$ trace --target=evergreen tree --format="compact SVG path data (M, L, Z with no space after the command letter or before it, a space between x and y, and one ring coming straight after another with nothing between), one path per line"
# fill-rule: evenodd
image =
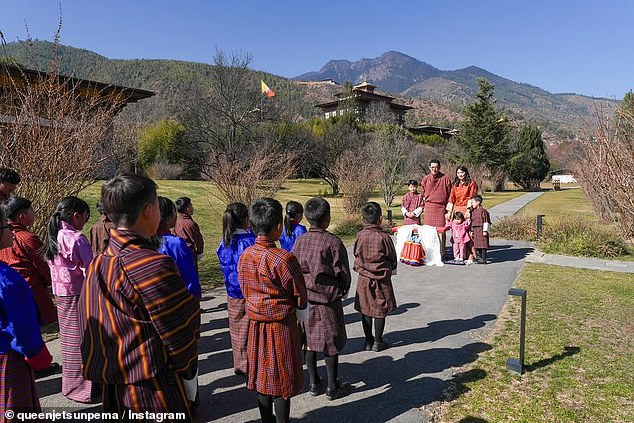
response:
M495 110L495 101L493 97L494 86L483 78L478 78L479 90L476 96L476 101L465 108L466 121L461 126L458 143L462 150L462 160L467 163L484 166L493 171L503 170L504 165L509 156L509 126L503 116Z
M517 143L517 151L508 162L507 169L507 173L510 180L527 190L539 190L541 181L546 177L550 168L550 163L545 151L544 145L541 132L538 127L531 125L526 125L520 131Z

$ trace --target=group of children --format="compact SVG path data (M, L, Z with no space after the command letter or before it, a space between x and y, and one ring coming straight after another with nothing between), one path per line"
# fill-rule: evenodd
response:
M257 392L258 405L263 422L287 422L290 414L290 398L302 390L304 384L302 365L307 364L309 393L314 396L324 394L330 400L344 397L351 392L350 384L343 382L338 373L339 355L347 341L342 299L346 297L350 288L351 276L346 248L338 237L327 231L331 220L330 204L320 196L308 200L304 206L294 201L286 204L286 218L282 217L282 204L271 198L258 199L248 208L242 203L229 204L223 215L223 236L217 252L226 283L231 341L236 375L246 373L247 388ZM363 206L362 213L366 226L358 235L354 248L354 270L360 274L355 299L355 309L361 313L367 351L381 351L389 346L383 336L385 316L397 306L390 277L398 262L391 237L381 230L381 207L371 201ZM323 381L317 372L317 358L322 353L324 357L328 382ZM308 230L300 223L304 214L310 225ZM280 241L281 248L276 247L275 241Z
M20 179L8 179L0 168L0 191L4 197L0 215L0 292L4 314L1 318L0 363L5 378L0 407L40 410L32 370L50 367L52 359L41 337L38 325L59 320L62 355L62 393L77 402L92 402L99 391L105 411L179 410L190 416L197 400L197 341L199 337L201 289L196 264L204 248L200 230L192 218L193 207L188 197L173 201L157 195L154 181L139 175L119 175L103 185L99 207L101 218L90 230L90 240L80 233L89 218L89 206L76 196L63 198L49 221L45 244L27 231L34 218L30 201L10 195ZM342 301L352 285L347 252L341 240L327 230L331 221L330 203L319 196L308 200L304 206L293 200L286 205L286 217L278 200L260 198L248 207L240 202L228 205L223 215L223 237L216 251L226 284L230 332L235 374L245 375L247 388L256 391L263 422L289 421L291 397L303 390L303 363L307 364L310 395L336 399L348 395L352 389L338 375L339 356L347 341ZM397 307L391 279L398 262L392 238L382 228L382 210L378 203L368 202L361 209L364 226L355 239L353 268L358 274L354 307L361 315L365 351L381 352L390 346L383 336L386 316ZM465 244L472 238L478 260L485 260L488 246L488 212L481 207L482 197L474 196L468 217L457 211L449 224L454 234L455 259L469 258ZM402 206L406 223L419 223L425 200L417 197L417 182L412 180ZM316 368L320 353L324 358L328 380L324 383ZM47 286L51 285L58 313L53 312ZM19 388L32 403L21 402ZM23 294L29 287L23 278L28 278L32 294ZM49 266L38 254L41 246ZM310 229L300 224L305 215Z
M489 230L491 223L489 212L482 206L483 198L479 195L475 195L468 201L466 212L449 210L444 227L440 227L441 232L451 228L451 241L453 245L453 257L452 264L463 264L470 265L474 263L487 264L487 251L489 247ZM418 181L413 179L408 182L408 193L402 198L401 207L405 225L421 225L421 216L424 210L425 200L418 190Z
M40 326L58 321L62 356L62 393L68 398L81 403L103 402L105 411L181 410L189 413L197 398L197 346L201 290L196 269L195 250L187 245L187 241L170 233L183 214L182 235L202 252L202 237L191 217L191 202L187 197L176 200L181 207L176 219L177 207L170 199L156 196L156 185L148 178L132 175L118 176L103 186L99 210L104 213L90 231L90 241L81 232L89 218L90 210L85 201L73 196L63 198L49 220L44 244L27 228L34 223L33 207L29 200L11 195L21 180L16 171L2 168L0 172L0 190L3 194L0 210L0 297L2 301L0 317L0 366L2 381L0 388L0 409L41 410L33 371L48 372L58 370L41 337ZM48 292L51 287L55 300L54 305Z

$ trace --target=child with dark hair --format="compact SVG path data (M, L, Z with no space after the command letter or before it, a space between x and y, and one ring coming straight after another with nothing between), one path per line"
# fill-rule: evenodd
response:
M245 309L249 320L247 388L257 392L259 410L263 422L288 422L290 414L290 398L300 392L303 386L303 368L298 319L305 320L308 314L306 289L301 267L293 254L275 247L275 241L279 239L283 229L282 220L282 206L278 201L271 198L263 198L254 201L250 208L249 217L252 226L257 236L255 244L244 251L239 260L238 267L238 278L245 301ZM272 413L275 407L275 419Z
M326 396L331 400L348 395L351 390L349 384L343 384L338 377L338 358L346 343L347 337L342 302L342 298L346 296L350 287L351 277L346 248L338 237L326 231L331 221L330 204L320 196L308 200L305 209L305 215L310 224L309 232L297 239L292 252L298 259L303 272L310 306L308 320L303 323L306 335L306 346L305 359L310 379L309 392L314 396L321 394L321 380L317 371L317 353L323 353L328 377Z
M78 304L81 291L85 281L86 271L93 257L91 247L87 238L80 232L89 218L89 206L85 201L73 196L62 198L48 223L44 254L50 269L53 293L55 296L59 322L61 351L62 355L62 394L73 401L90 404L94 386L89 380L85 380L82 374L81 347L81 338L77 337L79 326L79 315Z
M487 264L487 251L489 247L489 235L488 231L491 225L491 221L489 212L481 206L483 199L480 195L477 195L472 198L470 215L471 219L471 223L472 237L476 254L475 262L479 264Z
M45 369L51 364L52 358L41 336L37 316L37 309L29 288L22 276L3 261L0 261L0 409L3 413L8 410L36 412L42 411L32 370ZM4 214L0 208L0 251L11 247L13 243L12 225L5 220ZM7 416L7 421L12 420Z
M423 211L423 203L424 205L423 196L418 191L418 181L412 178L408 183L408 193L403 198L401 204L401 208L404 218L403 225L409 225L414 224L421 225L421 215Z
M233 356L234 374L247 374L247 336L249 325L249 321L246 315L245 302L238 280L238 261L242 254L247 248L255 243L255 234L248 229L249 224L248 209L243 203L233 203L228 205L223 215L223 237L217 249L217 254L224 277L227 294L228 314L230 334Z
M27 282L31 288L39 314L41 324L46 325L57 321L57 311L50 294L51 278L49 266L43 258L42 254L44 246L40 238L28 229L34 222L35 216L31 201L21 197L11 197L3 203L2 207L8 222L13 226L13 246L0 250L0 259L18 272Z
M192 404L197 394L197 343L200 327L200 308L198 300L187 291L173 259L157 252L151 239L156 233L161 219L155 183L142 175L120 175L103 184L101 194L104 210L116 227L111 230L108 248L91 263L80 301L80 326L79 337L82 341L83 370L86 377L103 385L103 411L116 412L121 416L129 410L137 413L154 412L185 412L187 421L192 421Z
M289 252L291 251L296 240L299 236L307 232L306 227L300 224L304 214L304 210L301 204L295 201L289 201L286 205L286 212L284 220L284 229L279 240L281 248Z
M0 168L0 204L8 199L21 181L21 177L15 170L8 168Z
M99 200L95 206L100 214L99 220L90 228L89 235L90 242L94 256L103 253L107 247L110 235L109 236L110 229L114 227L114 226L108 217L104 212L101 200Z
M461 211L456 211L452 221L448 221L445 227L447 229L451 229L452 234L453 252L454 257L453 262L457 264L465 264L470 265L468 246L471 239L469 232L470 232L470 220L466 219L464 215Z
M204 250L204 240L198 224L193 219L194 209L190 197L179 197L175 202L177 213L177 219L173 231L174 235L178 236L185 240L186 244L191 250L196 260L195 263L196 269L198 272L198 261L202 258Z
M161 242L157 252L172 257L178 269L182 279L188 291L199 300L203 297L198 275L195 268L195 258L183 239L175 235L171 234L170 230L174 227L176 219L176 208L173 201L168 198L159 196L160 221L156 235L160 238Z
M354 308L362 314L362 324L365 336L365 350L379 352L389 347L388 343L383 337L385 325L385 318L387 314L396 308L396 302L391 277L397 266L397 258L395 249L392 239L381 227L382 213L380 205L375 202L368 202L362 208L362 215L365 226L357 235L354 246L354 270L359 273ZM374 319L375 334L372 334L372 324Z

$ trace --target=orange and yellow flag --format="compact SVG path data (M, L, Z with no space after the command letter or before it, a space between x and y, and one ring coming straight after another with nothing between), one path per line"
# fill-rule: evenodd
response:
M262 94L267 96L268 97L273 97L275 96L275 92L267 86L264 82L265 81L261 81L261 92Z

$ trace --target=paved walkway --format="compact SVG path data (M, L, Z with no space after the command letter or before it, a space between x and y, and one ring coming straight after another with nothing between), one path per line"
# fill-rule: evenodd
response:
M634 273L634 261L624 261L600 259L596 258L568 256L560 255L548 254L538 251L534 251L526 257L526 261L529 262L585 269L608 271L627 273Z
M348 421L371 422L420 422L425 420L418 408L442 398L442 393L450 384L457 369L476 360L480 353L493 348L486 341L511 287L525 259L532 251L530 244L516 241L493 240L489 256L493 263L487 265L430 267L412 267L401 264L394 279L395 294L400 307L386 319L386 338L392 343L392 347L380 353L363 351L363 333L359 315L353 308L353 297L343 301L349 341L340 357L340 375L355 387L351 396L329 402L324 395L313 397L305 392L292 399L292 418L307 422ZM202 304L202 336L200 344L200 383L201 405L196 421L243 422L259 421L255 394L244 388L244 378L233 374L225 295L223 288L205 293ZM72 403L60 394L61 378L59 374L37 381L43 407L53 408L68 407L91 408L97 412L99 406L83 406ZM540 194L530 193L490 209L493 218L511 214ZM56 359L60 360L59 341L49 342L49 348ZM326 377L323 360L318 363L322 378ZM356 273L353 272L352 294L356 286Z

